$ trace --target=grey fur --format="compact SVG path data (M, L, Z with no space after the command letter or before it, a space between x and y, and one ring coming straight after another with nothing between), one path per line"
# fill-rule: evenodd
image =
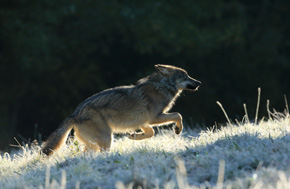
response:
M176 123L175 133L179 135L183 128L181 115L178 113L168 113L175 101L183 90L189 90L196 91L201 83L189 76L185 70L174 66L166 65L154 65L158 71L149 76L139 80L136 85L124 86L114 88L105 90L90 97L77 106L77 107L70 117L50 136L41 151L49 156L64 143L70 130L74 128L76 138L81 144L85 145L85 149L88 149L96 151L101 150L109 150L112 142L113 133L123 133L140 129L144 132L130 136L131 139L140 140L154 136L153 126L174 122Z

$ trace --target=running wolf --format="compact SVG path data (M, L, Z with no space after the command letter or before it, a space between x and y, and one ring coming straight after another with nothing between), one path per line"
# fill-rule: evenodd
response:
M122 86L105 90L90 97L78 105L74 112L67 118L61 126L49 136L41 151L46 155L50 155L61 146L64 144L71 129L74 129L74 134L78 142L85 146L85 150L102 151L110 149L113 137L113 133L123 133L141 130L142 132L130 135L130 139L137 140L145 139L154 136L154 129L151 127L171 123L176 123L175 133L180 134L183 128L182 117L179 113L168 113L177 98L183 90L197 91L201 82L190 77L184 69L169 65L161 65L159 64L154 67L158 70L151 75L139 80L136 85Z

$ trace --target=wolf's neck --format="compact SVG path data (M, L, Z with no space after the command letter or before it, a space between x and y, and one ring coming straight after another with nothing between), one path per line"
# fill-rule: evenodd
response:
M180 89L177 93L176 92L174 97L173 95L173 99L172 97L168 104L164 109L163 112L167 112L172 108L175 103L176 100L180 95L182 91Z

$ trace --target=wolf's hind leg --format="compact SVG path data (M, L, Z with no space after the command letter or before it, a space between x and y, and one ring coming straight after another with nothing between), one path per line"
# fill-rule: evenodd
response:
M140 129L144 132L133 134L131 134L129 138L135 140L142 140L148 138L153 137L155 132L154 133L154 129L152 127L148 126L149 127L143 127Z
M92 120L88 120L74 128L75 132L76 139L82 144L85 145L85 150L100 151L105 151L110 150L112 142L113 136L112 132L110 127L108 126L103 122L95 122Z

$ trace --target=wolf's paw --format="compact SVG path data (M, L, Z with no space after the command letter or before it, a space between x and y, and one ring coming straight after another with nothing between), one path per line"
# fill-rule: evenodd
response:
M134 140L135 136L135 133L131 133L130 135L129 133L129 139Z
M129 139L133 140L137 140L141 137L139 136L144 136L144 133L130 133L129 135Z
M174 128L175 134L179 135L182 131L182 128L178 127L176 127Z

